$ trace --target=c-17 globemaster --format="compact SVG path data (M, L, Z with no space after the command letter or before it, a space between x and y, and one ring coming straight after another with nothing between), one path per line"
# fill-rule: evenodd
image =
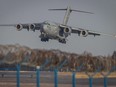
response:
M0 25L1 26L12 26L17 27L15 28L19 31L23 29L27 29L28 31L31 30L35 32L35 30L39 30L41 34L39 37L40 37L42 42L50 41L48 40L51 39L57 40L61 43L62 43L66 44L67 38L70 34L71 36L71 33L78 34L80 36L87 37L85 36L91 35L96 36L100 36L101 34L111 36L116 37L116 35L112 35L100 33L94 31L88 30L81 28L74 28L70 26L67 25L68 20L71 12L73 11L77 12L86 13L93 14L92 12L88 12L79 10L74 10L69 7L71 6L69 6L65 9L48 9L51 10L62 11L66 11L63 21L63 23L59 23L46 21L41 23L36 23L28 24L30 23L24 24L4 24Z

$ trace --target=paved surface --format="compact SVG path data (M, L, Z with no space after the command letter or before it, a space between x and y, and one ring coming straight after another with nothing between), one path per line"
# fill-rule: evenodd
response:
M0 72L0 87L16 87L16 72L9 72L4 71ZM36 73L34 72L21 72L21 79L20 77L21 82L21 84L20 82L21 87L36 87ZM54 87L54 72L41 72L40 75L40 86L43 87ZM71 75L67 75L63 74L63 75L59 73L58 78L58 87L72 87L72 77ZM78 79L77 77L76 82L76 86L79 87L89 87L89 80L87 78L83 79ZM93 81L93 87L104 87L103 85L104 81L103 83L103 78L94 78ZM108 87L116 87L116 78L108 78Z

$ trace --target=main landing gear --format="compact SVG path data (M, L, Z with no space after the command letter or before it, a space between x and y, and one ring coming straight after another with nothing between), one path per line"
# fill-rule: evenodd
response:
M66 40L64 39L59 39L59 42L65 44L66 44Z

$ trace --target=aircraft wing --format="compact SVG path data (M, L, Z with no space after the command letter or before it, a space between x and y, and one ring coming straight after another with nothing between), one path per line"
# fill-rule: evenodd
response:
M36 31L34 30L39 30L41 26L41 23L34 23L30 24L32 23L28 23L26 24L1 24L0 26L13 27L17 27L15 28L19 31L23 29L27 29L29 32L29 30Z
M72 28L72 32L70 33L78 34L80 36L87 37L85 36L91 35L96 36L105 35L109 36L114 37L116 38L116 35L107 34L103 33L90 30L88 30L81 28Z

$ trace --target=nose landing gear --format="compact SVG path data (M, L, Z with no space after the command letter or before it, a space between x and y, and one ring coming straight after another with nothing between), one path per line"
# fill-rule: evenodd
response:
M42 42L50 41L49 40L49 38L47 37L43 34L42 34L38 37L40 37Z

